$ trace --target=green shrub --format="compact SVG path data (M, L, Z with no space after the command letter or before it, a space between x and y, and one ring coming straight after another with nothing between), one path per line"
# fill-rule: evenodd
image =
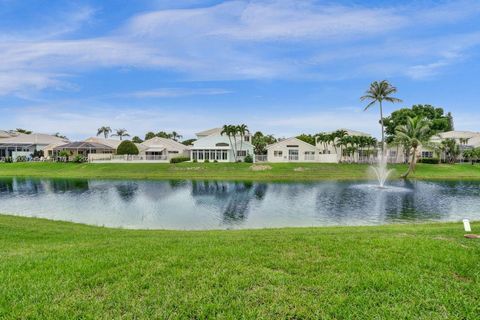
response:
M209 163L210 162L209 159L205 159L204 162L205 163Z
M138 155L139 151L137 147L132 141L126 140L121 142L117 149L117 155Z
M191 162L196 163L199 161L196 159L195 159Z
M215 158L214 163L218 163L218 160L216 159Z
M15 160L17 162L27 162L27 157L23 156L17 156Z
M190 160L190 158L185 156L178 156L180 157L175 157L170 159L170 163L178 163L185 162Z
M80 155L76 155L73 159L72 161L76 163L83 163L87 161L87 160L84 156Z
M421 158L417 161L420 163L429 164L439 164L440 162L441 161L437 158Z
M13 163L13 158L11 157L6 157L4 160L5 163Z
M247 163L253 163L253 158L250 154L246 154L248 155L244 158L244 162Z

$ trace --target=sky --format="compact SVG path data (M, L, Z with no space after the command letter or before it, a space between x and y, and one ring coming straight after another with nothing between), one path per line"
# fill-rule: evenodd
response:
M357 0L329 1L300 0L238 1L186 0L36 1L0 0L0 129L23 128L44 133L61 133L73 140L94 136L100 125L127 129L130 134L143 137L146 131L176 131L190 139L196 132L226 124L247 124L251 131L261 130L278 138L345 128L364 131L379 137L378 109L363 111L365 104L359 100L372 81L386 79L399 89L397 95L404 102L385 106L386 113L415 104L431 104L453 113L456 130L480 131L480 0L361 1Z

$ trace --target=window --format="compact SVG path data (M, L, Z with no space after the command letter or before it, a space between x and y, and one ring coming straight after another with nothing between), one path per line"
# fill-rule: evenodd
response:
M299 160L298 150L296 149L290 149L289 152L289 160L293 160L295 161Z
M315 156L315 152L313 151L305 151L304 154L305 160L314 160Z
M198 160L203 160L204 158L204 154L203 150L199 150L198 153Z
M244 136L244 141L249 142L250 140L250 136Z
M219 147L228 147L229 145L230 144L226 143L220 142L222 143L218 143L214 146Z
M288 148L297 148L300 146L296 145L287 145Z
M390 150L389 152L389 156L392 157L396 157L397 155L397 154L396 150Z
M228 160L228 154L227 150L222 150L222 160Z
M274 156L277 157L282 157L283 153L282 151L274 151Z
M421 156L423 158L433 158L433 152L431 151L422 151Z
M247 151L245 150L238 150L237 152L237 156L243 157L247 155Z
M176 151L168 151L169 154L177 154L180 152Z

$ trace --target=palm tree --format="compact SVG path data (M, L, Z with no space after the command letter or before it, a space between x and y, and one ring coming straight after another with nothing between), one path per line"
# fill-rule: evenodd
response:
M244 124L243 124L236 126L236 128L237 133L240 135L241 142L240 140L240 150L242 150L243 145L243 141L246 134L249 133L248 126Z
M97 131L97 136L101 135L102 134L103 134L105 139L107 139L109 135L112 131L112 129L108 126L104 126L100 127Z
M418 116L413 118L409 117L407 119L407 124L396 127L396 135L399 139L399 140L404 142L407 147L412 150L412 154L409 167L407 171L402 176L402 178L406 178L409 174L415 170L416 158L417 150L420 145L428 143L430 137L429 133L430 129L430 122L424 118Z
M225 135L228 137L230 144L231 147L232 145L232 139L231 141L232 135L233 135L235 139L236 130L236 126L228 125L224 125L222 128L221 135ZM236 151L236 150L234 150L234 157L235 163L237 158Z
M179 134L175 131L172 131L171 135L173 140L178 141L178 140L183 138L183 136Z
M121 141L123 137L125 137L130 136L127 131L126 129L115 129L116 134L112 134L112 136L118 136Z
M384 126L383 109L382 105L383 101L392 102L390 103L402 102L402 100L391 96L393 94L397 92L397 88L393 86L386 80L383 80L379 82L375 81L371 83L370 87L360 99L362 101L366 100L371 102L364 108L364 111L368 109L376 103L379 103L380 116L380 120L382 132L381 133L382 139L381 143L382 149L382 160L383 160L385 149L385 133Z

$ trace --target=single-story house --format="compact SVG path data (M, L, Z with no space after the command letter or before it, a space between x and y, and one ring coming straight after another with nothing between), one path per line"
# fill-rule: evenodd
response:
M251 137L249 133L243 137L238 136L234 138L221 134L222 128L215 128L209 130L203 131L196 134L198 139L193 144L190 148L190 158L194 161L204 162L206 160L210 161L227 162L243 161L248 154L254 157L254 146L250 143Z
M4 138L0 138L0 158L11 157L15 159L20 156L25 156L23 157L29 158L36 152L43 151L43 149L49 145L56 143L68 143L67 139L57 137L52 135L37 133L30 134L20 134L13 136Z
M335 154L322 154L322 159L320 159L320 154L316 147L295 137L285 139L270 145L266 147L267 151L267 162L272 162L337 162Z
M118 139L107 139L99 137L90 137L86 139L85 138L84 142L90 142L97 143L101 144L106 145L117 150L118 147L122 141Z
M116 151L113 147L103 144L92 142L81 141L77 142L73 142L66 144L60 145L53 148L53 155L58 157L61 151L68 151L72 157L79 155L86 157L90 154L112 154Z
M137 145L139 151L139 155L142 159L149 160L169 160L173 158L182 156L187 157L189 156L189 150L187 146L172 139L168 139L159 137L155 137L145 141Z

